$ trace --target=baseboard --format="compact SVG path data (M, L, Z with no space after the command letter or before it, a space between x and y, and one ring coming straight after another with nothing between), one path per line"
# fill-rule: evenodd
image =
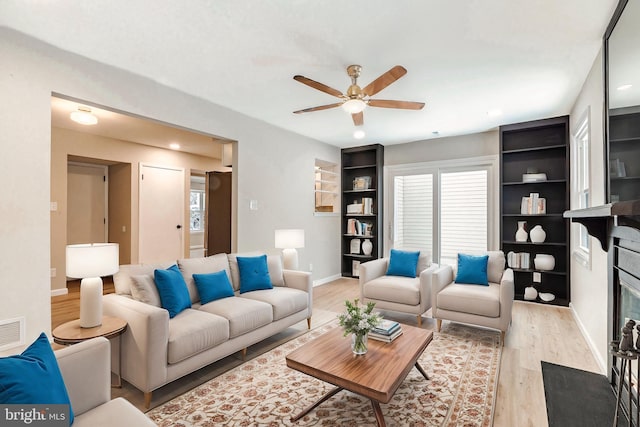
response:
M314 287L326 284L339 279L342 277L340 273L335 275L313 281L313 287Z
M65 286L65 288L59 289L52 289L51 291L51 295L52 297L55 296L67 295L68 294L68 290Z
M584 325L578 315L572 303L570 303L569 307L575 321L578 326L581 333L585 339L594 358L599 367L602 374L606 375L607 373L606 363L601 357L595 345L588 334L586 329Z

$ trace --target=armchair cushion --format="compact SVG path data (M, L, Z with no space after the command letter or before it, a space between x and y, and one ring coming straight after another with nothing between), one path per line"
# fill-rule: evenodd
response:
M55 356L46 335L43 333L21 354L0 359L0 401L4 404L64 404L69 406L70 423L73 423L74 416L69 397Z
M393 249L391 249L389 264L386 275L391 276L401 276L415 278L417 270L420 253L419 251L404 251Z
M437 298L438 309L470 314L474 314L480 316L495 318L500 317L500 285L496 283L489 283L489 286L451 283L439 292Z
M374 279L362 285L362 293L366 298L385 301L414 306L420 304L420 282L414 278L413 279L404 277L390 276L385 275Z
M455 283L482 285L488 286L487 268L489 256L487 255L482 255L478 256L463 254L458 254L458 268Z

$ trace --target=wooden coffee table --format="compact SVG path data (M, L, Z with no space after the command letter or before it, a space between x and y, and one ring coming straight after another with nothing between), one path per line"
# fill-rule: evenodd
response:
M337 386L291 420L295 422L341 390L345 389L370 399L379 426L386 426L379 403L388 403L411 369L415 366L428 381L428 376L419 364L418 359L433 338L433 332L402 324L403 334L391 343L368 339L368 351L365 355L357 356L352 353L350 336L344 337L342 328L336 328L305 344L286 356L286 366Z

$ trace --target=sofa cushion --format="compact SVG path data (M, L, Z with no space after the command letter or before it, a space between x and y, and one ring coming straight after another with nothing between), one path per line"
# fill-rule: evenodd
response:
M175 264L165 270L156 269L154 272L154 279L160 295L161 304L162 308L166 309L169 313L170 318L174 317L183 310L191 307L191 303L188 291L182 275Z
M169 320L169 339L167 351L168 364L176 363L217 345L229 339L229 323L226 318L198 310L186 309L173 318Z
M156 285L152 276L148 274L143 275L137 275L131 276L131 294L133 298L138 301L158 307L161 306L160 296Z
M273 321L273 310L270 304L251 299L239 297L230 297L208 303L201 306L198 310L208 313L212 313L225 318L229 323L229 338L233 338L254 330Z
M301 290L283 287L274 287L273 289L267 290L259 290L242 294L240 298L247 298L268 303L273 307L273 320L276 321L303 310L307 308L308 304L308 294Z
M438 301L437 303L438 309L447 310L489 317L500 317L500 284L490 282L489 286L468 284L462 284L452 283L439 292L437 297Z
M406 251L391 249L391 250L388 268L386 275L391 276L402 276L415 278L417 274L418 260L420 255L419 251Z
M421 272L425 270L430 267L431 263L431 257L429 252L425 251L420 251L419 258L418 256L417 275L419 276Z
M26 349L19 355L0 358L0 403L5 404L64 404L69 406L70 423L73 423L74 416L69 397L56 358L46 335L43 333Z
M273 288L268 271L267 256L265 255L254 257L237 257L240 276L240 293L242 293Z
M194 303L200 299L200 295L198 294L198 290L193 278L193 274L204 274L217 272L223 270L227 273L230 280L231 278L228 259L226 254L222 253L206 257L182 259L178 260L178 266L182 274L189 291L191 302Z
M240 288L240 275L237 261L237 257L252 257L264 254L260 252L250 252L239 254L240 253L227 254L231 280L234 291L238 291ZM284 284L282 261L281 257L277 255L268 255L267 260L269 275L273 286L283 286Z
M487 269L488 255L470 255L458 253L457 258L458 270L455 279L455 283L472 284L488 286Z
M156 269L165 269L176 263L173 261L165 263L143 264L135 264L119 265L119 271L113 275L114 288L116 293L122 295L132 295L131 289L132 283L132 276L139 275L148 275L153 276Z
M408 305L420 305L420 283L418 278L412 278L397 276L388 276L384 275L365 283L362 288L363 296L367 298L372 299L387 301Z
M218 272L205 274L193 274L193 278L199 293L201 304L205 304L212 301L228 297L233 297L234 293L232 286L225 271L222 270Z

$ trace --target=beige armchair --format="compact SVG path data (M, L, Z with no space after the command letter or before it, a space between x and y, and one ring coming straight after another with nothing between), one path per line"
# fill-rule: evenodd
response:
M500 330L503 345L506 332L510 324L514 294L514 287L513 270L505 268L505 257L503 251L488 251L489 257L487 271L489 286L469 284L454 283L456 271L452 266L442 265L433 272L431 283L432 317L437 320L437 331L439 331L443 319L462 323L466 323Z
M431 309L431 291L430 287L431 273L436 269L437 265L431 263L430 253L421 253L418 260L417 272L418 277L414 278L397 276L386 276L389 264L389 257L381 258L364 263L359 266L360 299L362 303L374 302L377 309L393 311L417 315L418 326L422 324L422 314Z

